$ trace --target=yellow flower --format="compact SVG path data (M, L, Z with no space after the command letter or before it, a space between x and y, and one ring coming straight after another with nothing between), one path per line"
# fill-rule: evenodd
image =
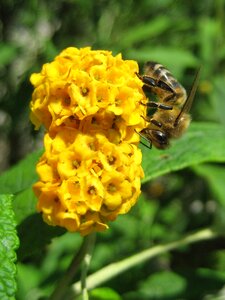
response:
M146 115L146 108L142 103L147 101L142 90L142 81L135 75L138 70L137 62L122 59L120 54L114 57L109 51L97 50L92 50L88 47L80 49L70 47L65 50L50 63L43 66L41 73L32 75L31 79L34 89L30 106L31 110L31 119L37 130L42 123L47 130L44 140L45 151L37 165L39 180L34 186L34 191L38 199L37 210L43 213L43 218L48 224L61 226L70 231L79 231L83 236L93 231L101 231L108 228L108 222L116 219L117 215L127 213L136 202L140 193L140 180L144 175L141 166L141 153L137 146L140 138L137 133L147 126L143 117Z
M136 75L138 71L138 66L136 62L122 59L120 54L115 57L108 51L91 50L89 47L80 49L72 48L65 49L52 63L45 64L39 74L32 74L31 81L35 88L30 106L31 108L31 120L38 129L43 123L47 130L52 129L65 123L70 117L80 121L89 116L92 116L97 113L101 113L104 108L105 113L112 112L116 116L120 116L125 122L127 126L143 127L145 123L142 117L145 113L145 107L139 103L145 99L142 89L142 83ZM76 121L73 126L77 128Z

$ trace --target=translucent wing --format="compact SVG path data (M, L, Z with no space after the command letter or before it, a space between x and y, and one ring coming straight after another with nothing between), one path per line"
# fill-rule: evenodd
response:
M198 85L200 74L200 69L201 69L200 67L196 73L191 89L191 90L183 106L174 123L175 128L179 122L180 119L184 113L188 113L190 110L195 96Z

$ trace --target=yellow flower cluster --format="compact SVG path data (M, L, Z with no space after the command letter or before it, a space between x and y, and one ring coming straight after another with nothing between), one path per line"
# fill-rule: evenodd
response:
M101 231L108 228L108 222L114 220L118 214L125 214L135 204L140 193L140 180L143 175L141 164L142 155L137 146L139 139L138 132L147 126L142 116L146 116L146 108L142 103L147 101L142 90L142 81L135 75L139 68L135 61L123 60L120 54L114 57L109 51L97 50L92 50L88 47L79 49L70 47L61 52L53 62L44 65L40 73L31 75L31 82L35 88L30 105L31 109L31 119L37 130L43 123L47 131L44 138L45 152L37 165L39 180L34 186L34 191L38 199L38 211L42 212L44 220L49 224L62 226L71 231L79 231L83 236L93 231Z

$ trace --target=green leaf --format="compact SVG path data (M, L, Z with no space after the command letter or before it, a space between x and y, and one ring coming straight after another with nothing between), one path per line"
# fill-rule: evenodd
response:
M216 118L224 125L225 125L224 110L225 112L225 101L221 101L224 99L225 99L225 90L224 79L224 75L220 75L222 76L215 78L213 83L214 87L211 93L211 97L214 110L213 108L213 110L216 114Z
M35 165L37 162L43 151L44 150L39 150L29 155L15 166L1 175L0 178L0 187L1 193L7 193L14 194L24 190L37 180L37 176L35 170Z
M120 47L125 48L125 49L130 47L135 43L148 39L152 38L159 35L171 26L170 18L166 16L160 16L151 21L142 23L143 24L138 24L134 26L129 28L129 31L124 32L124 34L120 36Z
M143 155L143 163L142 163L145 174L143 181L143 183L148 181L158 176L160 176L170 172L180 170L184 168L206 162L225 162L225 128L221 125L214 123L194 123L193 121L188 131L184 136L177 140L172 142L171 147L166 150L159 150L154 148L150 149L142 145L140 145Z
M201 165L197 165L193 167L193 170L200 176L201 176L207 180L212 191L222 206L225 207L225 184L224 186L225 180L225 176L224 165L210 165L205 164Z
M18 251L18 259L19 261L36 254L41 253L45 248L47 244L49 244L54 237L64 234L66 231L65 229L48 225L42 220L42 215L37 213L30 216L23 221L18 227L18 234L20 239L21 245Z
M21 260L32 255L35 255L45 248L47 244L49 244L54 237L61 235L66 231L59 227L54 227L46 224L42 219L42 215L36 212L36 208L37 200L32 190L31 185L29 188L17 194L14 198L13 204L13 208L15 212L15 218L18 225L18 235L21 241L21 245L18 251L18 259Z
M104 299L111 300L121 300L122 298L121 299L120 295L110 288L104 287L100 288L97 288L93 290L90 292L90 296L92 300L106 300Z
M211 295L215 294L215 292L223 289L225 280L225 273L223 272L205 268L196 268L195 266L195 269L187 268L183 267L182 269L177 269L179 270L179 274L188 282L188 287L185 291L185 295L184 293L180 298L185 299L208 299L208 296ZM214 296L213 298L209 298L209 299L218 300L223 300L223 296L218 298Z
M15 46L8 44L1 44L0 47L0 65L1 67L6 65L10 63L11 63L18 53L17 54L17 50Z
M14 218L14 214L12 208L12 195L0 195L0 242L0 288L0 299L4 300L13 299L15 294L16 288L16 283L15 279L16 273L16 265L15 267L16 255L15 250L18 248L19 242L16 232L16 223Z
M126 51L126 57L130 59L134 59L141 63L144 63L149 60L153 61L157 61L166 66L170 70L172 70L173 74L176 74L176 76L180 76L181 70L187 67L199 67L199 63L196 57L189 51L185 49L174 47L164 47L158 46L156 47L152 46L150 47L144 47L137 50L131 49Z
M40 273L40 268L34 265L30 264L24 264L18 263L17 266L17 275L18 287L16 295L17 299L22 299L26 300L35 299L44 299L40 297L43 296L43 292L42 292L40 287L42 282L43 282L43 275L41 271Z
M64 234L65 230L59 227L55 227L47 225L42 219L42 215L36 212L36 208L37 200L34 194L31 185L30 187L17 194L14 198L13 204L13 208L15 213L15 219L17 223L18 227L18 235L21 241L21 245L18 251L18 259L21 260L25 258L30 256L35 255L44 249L51 241L54 237Z
M199 39L200 57L202 57L204 65L205 70L207 70L207 72L210 72L218 59L218 56L219 48L215 46L218 45L218 34L220 30L220 25L218 21L214 19L206 17L204 17L198 22L199 32L200 30Z
M37 199L35 196L31 186L30 187L19 193L15 196L13 203L13 207L17 224L19 224L29 216L35 213L36 213L36 209Z
M141 284L140 292L145 295L148 296L148 299L172 299L177 299L179 295L180 294L185 290L186 286L186 280L179 275L173 272L166 271L162 271L154 274L148 278L147 278L145 282Z
M197 271L197 275L202 278L207 279L208 279L212 282L214 280L221 283L223 282L224 284L225 280L225 273L223 269L223 271L219 271L205 268L199 268Z

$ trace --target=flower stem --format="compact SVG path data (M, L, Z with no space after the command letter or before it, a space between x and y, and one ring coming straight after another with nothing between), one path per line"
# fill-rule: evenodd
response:
M75 255L70 265L62 278L58 283L53 292L49 298L49 300L58 300L65 299L64 296L66 292L68 289L68 287L71 282L81 263L88 253L93 249L95 238L95 234L90 234L83 239L83 242L79 250Z
M83 260L81 278L81 282L82 296L82 300L87 300L89 299L87 287L86 281L87 275L91 260L95 241L95 236L97 236L93 233L87 237L88 239L88 246L86 250L87 250Z
M94 288L98 286L125 271L156 256L164 253L171 250L197 242L204 240L208 240L213 239L219 236L219 234L211 229L206 228L206 229L193 233L177 241L173 242L163 245L156 246L152 248L143 251L135 255L129 257L121 261L114 263L110 264L93 274L87 277L86 284L86 289L89 290ZM82 291L82 282L78 282L73 285L72 289L75 295L79 295Z

